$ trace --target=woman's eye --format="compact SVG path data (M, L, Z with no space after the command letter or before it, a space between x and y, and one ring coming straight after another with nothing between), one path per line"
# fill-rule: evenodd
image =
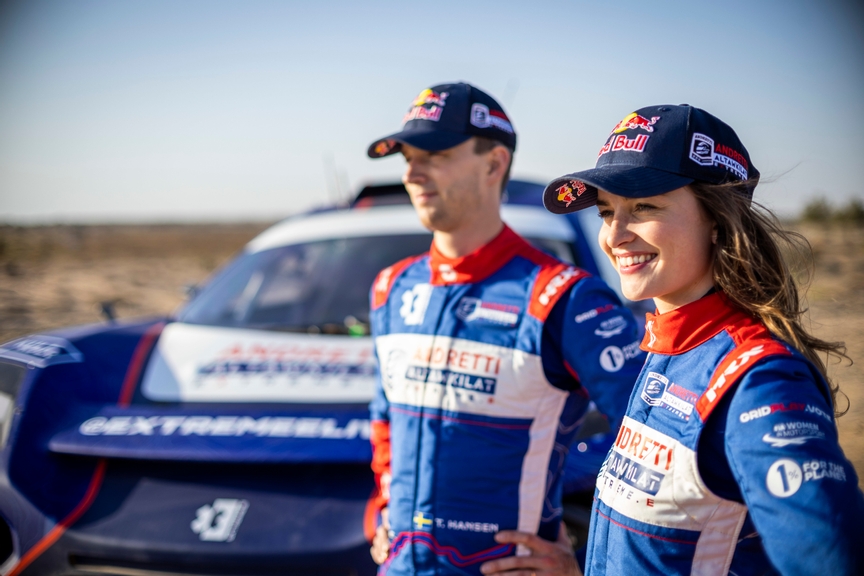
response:
M612 211L610 210L600 210L597 215L599 218L604 219L608 218L612 216Z

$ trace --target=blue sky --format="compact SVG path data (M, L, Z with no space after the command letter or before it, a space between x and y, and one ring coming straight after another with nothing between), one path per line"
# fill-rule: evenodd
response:
M473 83L501 99L520 136L513 175L543 181L592 165L608 132L625 114L645 105L689 103L712 112L735 128L764 177L756 197L785 216L797 213L811 197L822 194L837 204L864 197L858 178L864 158L864 133L855 118L864 119L864 11L856 0L653 1L487 2L283 2L32 0L0 3L0 222L18 223L274 219L345 196L365 182L399 179L402 158L367 160L364 150L372 140L397 130L410 101L426 86L459 79Z

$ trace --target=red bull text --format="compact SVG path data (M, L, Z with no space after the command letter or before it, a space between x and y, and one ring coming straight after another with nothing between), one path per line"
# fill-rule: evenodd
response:
M643 152L649 137L648 135L639 135L632 139L627 138L624 134L620 134L609 139L606 144L602 147L598 153L598 157L610 152L622 151Z

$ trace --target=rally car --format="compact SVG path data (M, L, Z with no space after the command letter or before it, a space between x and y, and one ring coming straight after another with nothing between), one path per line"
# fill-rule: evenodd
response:
M368 408L377 372L369 330L368 290L377 272L397 260L428 250L432 235L419 224L402 185L366 187L349 207L321 210L286 219L252 240L241 254L214 275L173 317L98 324L25 337L0 345L0 571L5 574L293 574L374 575L368 540L376 520L368 503L373 491ZM539 205L542 185L516 181L509 184L503 219L541 249L613 281L614 273L594 242L599 221L594 215L551 216ZM589 490L610 441L600 417L598 430L586 424L574 449L582 457L571 458L566 491ZM569 520L584 523L574 507Z

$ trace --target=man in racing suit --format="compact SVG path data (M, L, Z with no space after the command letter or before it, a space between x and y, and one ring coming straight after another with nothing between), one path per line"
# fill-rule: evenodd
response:
M381 375L372 406L373 467L380 492L377 505L389 515L389 534L383 526L375 537L389 539L389 554L380 558L382 574L478 574L482 562L516 553L515 544L495 542L498 530L517 530L553 542L560 536L562 467L576 430L592 399L617 427L645 355L639 351L637 328L629 311L602 281L531 246L502 222L499 208L517 138L509 120L497 101L471 85L462 83L435 86L420 93L406 115L402 131L371 144L368 153L373 159L401 151L408 163L403 180L420 219L435 235L430 252L392 265L380 273L371 290L371 323Z

